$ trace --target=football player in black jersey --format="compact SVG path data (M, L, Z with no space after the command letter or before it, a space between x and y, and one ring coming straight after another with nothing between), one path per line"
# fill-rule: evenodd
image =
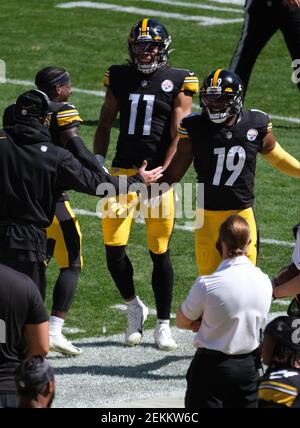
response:
M53 254L59 266L60 270L59 276L55 284L53 292L53 302L51 315L49 321L49 340L50 350L72 355L77 355L81 353L80 349L76 347L62 335L62 329L65 317L71 305L77 286L80 271L82 267L82 237L80 227L77 219L71 207L66 193L63 193L57 202L55 214L52 224L47 229L47 258L49 262ZM46 93L52 101L65 102L64 107L57 113L52 114L49 128L53 142L55 144L66 148L68 140L74 136L78 136L78 127L82 121L76 108L67 102L72 92L71 80L68 72L64 68L50 67L45 67L36 74L35 83L38 89Z
M259 389L259 407L264 408L300 408L300 317L279 316L273 320L266 326L262 348L262 354L263 362L269 367L260 382Z
M198 182L204 184L204 205L198 203L195 236L197 266L201 275L209 274L215 270L221 261L219 254L215 247L218 236L219 225L231 214L238 214L246 219L251 229L251 242L248 252L249 257L255 265L257 256L257 232L255 219L253 211L254 193L254 183L257 153L261 153L264 159L286 174L300 179L300 163L281 148L272 132L272 126L269 116L263 112L255 109L247 110L242 110L242 84L238 76L233 72L220 68L215 70L206 77L200 90L200 103L203 111L189 116L182 120L179 130L180 141L175 155L161 180L167 183L179 182L187 170L193 160Z
M110 132L115 118L120 112L120 129L115 156L112 163L112 175L133 175L145 158L150 168L161 164L165 169L174 155L178 141L177 128L182 118L191 112L193 94L198 93L198 80L193 73L187 70L170 67L167 63L171 39L165 27L154 19L144 18L135 24L129 34L128 45L130 60L127 65L112 65L105 74L104 81L107 90L94 140L94 151L100 162L104 161L110 140ZM177 346L171 335L169 324L173 283L173 272L169 252L169 245L174 223L174 195L172 189L159 199L147 203L137 199L136 195L128 194L126 200L110 198L105 207L102 222L108 269L121 295L127 304L128 322L125 338L125 343L130 346L140 343L142 336L142 326L148 314L148 309L136 295L133 280L133 269L125 250L137 207L142 210L145 218L149 251L153 264L152 283L157 309L157 323L154 334L156 344L161 350L175 350Z

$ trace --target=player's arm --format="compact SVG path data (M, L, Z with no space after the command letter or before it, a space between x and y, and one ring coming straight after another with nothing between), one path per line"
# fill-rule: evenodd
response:
M192 99L193 93L186 91L184 92L180 92L175 99L171 119L170 129L171 139L171 143L167 150L163 166L164 169L166 169L170 163L176 151L179 139L178 133L177 133L180 123L183 118L191 113L192 109Z
M290 297L294 297L299 294L300 294L300 272L298 271L297 275L288 281L278 286L273 289L273 294L274 298Z
M263 145L261 153L264 159L273 166L282 172L292 177L300 178L300 162L284 150L279 144L276 140L271 130L265 136L263 139Z
M65 148L71 152L75 158L76 158L86 167L96 172L100 172L101 166L93 154L88 150L80 136L78 134L78 127L77 126L63 130L60 134L60 138Z
M201 323L201 318L200 318L196 320L191 320L185 316L180 306L177 311L176 316L176 326L181 329L188 329L194 331L192 332L196 332L199 330Z
M110 140L110 135L113 124L116 117L119 109L117 100L110 89L107 87L104 103L101 109L100 116L94 138L94 152L97 159L103 163L107 152Z
M175 154L166 170L164 172L163 177L158 181L163 182L171 185L171 184L179 182L185 174L191 164L193 159L193 155L192 144L190 140L187 135L182 135L182 132L186 132L181 126L179 129L179 137L180 137Z
M36 324L26 324L24 330L26 341L27 346L26 355L28 357L39 355L45 356L49 351L49 338L48 325L48 321Z

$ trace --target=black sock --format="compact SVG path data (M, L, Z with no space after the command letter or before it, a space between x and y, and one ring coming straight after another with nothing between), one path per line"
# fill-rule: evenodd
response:
M134 290L133 275L133 268L131 263L125 251L126 246L110 246L106 245L106 253L107 265L110 273L120 293L125 300L127 300L134 296L135 292Z
M149 250L153 263L152 286L155 298L157 311L157 318L159 319L166 320L170 318L171 305L172 301L173 279L173 270L170 258L169 250L162 254L155 254Z
M67 268L60 269L60 274L55 285L53 292L53 302L52 311L68 312L70 306L73 300L77 287L79 276L81 269L78 267L71 267Z

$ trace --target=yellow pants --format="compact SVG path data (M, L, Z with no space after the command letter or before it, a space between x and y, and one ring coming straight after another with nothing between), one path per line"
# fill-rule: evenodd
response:
M174 223L174 193L172 189L165 193L156 201L141 201L139 196L135 193L130 193L126 195L121 195L114 198L109 198L103 201L102 210L102 223L104 243L110 246L120 246L127 245L132 224L138 213L144 218L147 231L147 236L148 248L155 254L163 254L168 250L169 242L172 234ZM137 171L133 169L122 169L118 168L117 170L112 169L112 175L134 175Z
M257 255L257 227L252 207L241 210L212 211L198 208L195 230L195 250L198 269L200 275L208 275L215 271L217 267L222 261L221 257L216 249L215 244L218 238L219 227L230 215L237 214L244 218L249 224L251 236L251 242L248 248L248 253L247 255L253 264L256 265Z
M78 221L70 205L69 201L59 201L56 205L55 215L53 221L46 231L47 233L47 258L49 259L53 254L60 268L77 267L81 268L83 264L82 253L82 235Z

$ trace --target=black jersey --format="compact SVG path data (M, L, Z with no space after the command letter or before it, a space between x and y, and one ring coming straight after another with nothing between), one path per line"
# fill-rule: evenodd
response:
M113 161L113 166L117 167L130 168L134 166L139 167L146 158L149 170L162 164L165 158L166 152L171 142L170 125L173 102L180 92L187 91L194 93L198 92L198 79L189 70L171 68L167 66L163 66L150 75L141 74L132 64L126 65L112 65L104 76L104 85L110 89L117 100L120 113L120 133L118 138L116 155Z
M191 140L194 158L194 165L197 175L198 182L204 184L204 208L208 210L230 210L247 208L253 206L254 196L254 183L257 153L261 151L263 138L273 128L267 113L256 110L242 111L236 124L229 128L221 124L215 124L203 113L192 114L183 119L179 131L179 135L182 141L187 138Z
M77 127L82 123L82 119L81 119L78 111L74 105L69 104L65 103L61 110L58 112L52 113L51 118L49 130L54 144L60 146L64 147L60 139L60 132L70 128Z
M300 369L294 369L290 368L290 369L274 371L268 371L261 380L259 388L259 407L277 407L300 408Z
M60 132L73 127L78 127L82 121L77 110L74 105L64 103L64 105L60 111L51 114L50 126L49 128L51 139L54 144L58 146L63 147L60 137ZM5 109L3 117L3 127L8 128L12 127L15 123L15 104L12 104ZM66 193L62 193L57 200L62 202L69 199ZM77 155L73 153L76 156Z

